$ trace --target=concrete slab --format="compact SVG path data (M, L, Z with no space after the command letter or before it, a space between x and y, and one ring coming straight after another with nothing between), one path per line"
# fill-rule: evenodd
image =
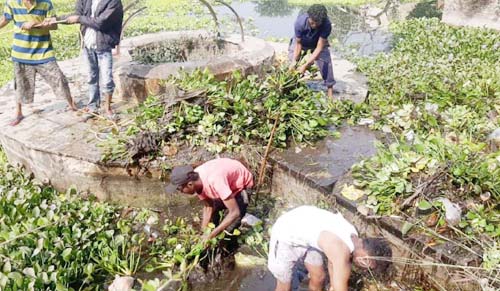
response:
M73 186L82 191L87 191L102 199L127 205L144 207L175 206L187 203L187 199L177 195L165 195L161 172L152 170L145 175L137 175L140 169L118 162L104 165L101 161L102 154L97 144L102 135L97 134L97 125L107 121L85 118L80 114L68 111L66 101L55 97L49 86L42 80L36 81L35 103L22 107L26 117L16 128L8 125L14 114L15 106L15 91L12 81L0 89L0 143L11 163L22 165L40 180L50 181L57 190L64 191ZM86 71L79 58L58 63L68 79L72 95L80 108L85 106L87 98ZM222 67L221 63L216 63L222 75L249 64L254 68L259 65L268 65L274 55L272 48L260 39L242 51L242 57L247 58L252 55L252 50L247 48L257 46L258 49L266 49L265 56L250 62L245 59L239 63L233 60L229 61L230 67ZM205 153L193 153L191 149L186 149L188 153L180 151L179 156L167 161L172 165L197 161ZM129 98L116 99L112 108L122 114L136 102ZM126 64L127 54L115 57L115 63L119 73L120 64ZM131 43L138 40L124 41L124 49ZM154 35L148 35L149 39L155 39ZM253 37L246 40L251 43ZM210 65L210 62L200 63Z

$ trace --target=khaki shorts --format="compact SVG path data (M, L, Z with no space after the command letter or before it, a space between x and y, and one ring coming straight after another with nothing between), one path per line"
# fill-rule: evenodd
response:
M50 86L57 97L64 97L69 103L72 100L67 79L56 62L57 61L51 61L43 64L32 65L15 62L14 63L15 83L16 97L16 102L24 104L29 104L34 102L35 84L35 78L38 73Z
M292 280L293 268L297 262L304 260L304 263L315 266L322 266L324 257L323 253L318 250L300 246L293 246L287 243L280 241L272 236L269 247L268 268L277 280L283 283L290 283Z

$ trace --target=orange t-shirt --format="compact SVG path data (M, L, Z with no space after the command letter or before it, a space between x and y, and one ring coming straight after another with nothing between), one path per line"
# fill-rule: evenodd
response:
M239 161L227 158L219 158L207 162L196 168L194 171L198 173L203 184L203 188L202 192L198 197L202 200L210 199L214 200L217 199L226 200L233 197L238 193L245 189L253 187L253 176L249 170L241 163Z

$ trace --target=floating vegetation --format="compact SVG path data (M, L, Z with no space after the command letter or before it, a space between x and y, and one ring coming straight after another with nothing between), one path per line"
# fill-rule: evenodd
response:
M409 233L411 225L424 225L437 237L447 237L462 242L465 249L474 245L488 252L483 258L486 267L499 255L494 252L500 238L500 153L491 141L492 134L500 125L500 34L494 30L452 27L442 24L436 19L422 19L396 23L392 25L396 41L393 51L389 54L359 60L359 68L369 76L370 92L370 105L375 123L372 127L387 134L392 142L378 145L378 153L373 157L359 163L353 167L354 185L366 194L364 203L376 214L385 215L395 214L403 216L406 222L402 230L403 234Z
M196 61L211 58L238 50L238 46L233 44L227 44L224 40L218 39L214 39L210 37L200 37L193 38L183 38L171 40L136 48L131 51L131 55L133 60L142 64L156 64L178 62Z

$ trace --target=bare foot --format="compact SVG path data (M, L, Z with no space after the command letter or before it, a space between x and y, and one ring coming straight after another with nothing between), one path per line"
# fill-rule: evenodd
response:
M74 102L69 105L69 109L72 111L78 111L78 109Z
M24 116L22 115L18 115L20 116L15 116L17 117L8 124L11 126L17 126L24 118Z
M335 100L334 97L333 92L333 88L331 87L329 87L327 91L327 94L329 98L333 101Z

